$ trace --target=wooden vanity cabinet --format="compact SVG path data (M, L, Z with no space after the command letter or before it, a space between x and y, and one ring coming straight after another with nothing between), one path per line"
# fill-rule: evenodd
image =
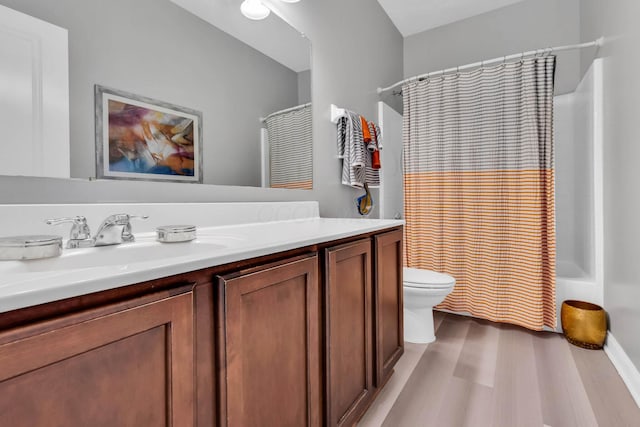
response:
M394 366L404 352L403 328L402 273L402 229L398 229L385 233L373 235L372 239L365 239L325 249L324 287L325 309L325 381L326 425L331 426L353 426L366 410L392 373Z
M250 426L352 426L360 419L390 375L403 352L402 295L402 229L396 229L389 232L371 235L341 244L328 244L315 246L320 255L311 254L218 277L215 308L217 315L217 358L219 389L219 423L221 427Z
M355 242L325 249L325 338L326 351L325 370L327 413L327 422L329 426L351 426L357 421L370 403L373 393L373 359L374 353L372 329L373 318L372 303L373 292L371 239L364 239Z
M402 270L403 262L402 255L403 233L401 229L373 236L375 265L374 307L375 377L374 383L376 387L382 387L393 372L393 368L403 353L404 349L403 316L403 281Z
M0 424L13 427L40 427L63 426L67 427L158 426L179 426L189 427L194 425L194 379L193 294L189 291L172 297L158 299L154 296L148 296L27 325L0 333Z
M218 280L218 305L219 333L218 337L220 396L220 426L238 427L261 426L281 426L285 427L320 426L321 402L319 313L320 305L317 254L312 254L223 276Z
M350 426L357 422L390 376L403 351L402 308L402 230L397 228L238 262L0 314L0 425L15 427L106 427L117 426L242 427L265 426L291 427Z

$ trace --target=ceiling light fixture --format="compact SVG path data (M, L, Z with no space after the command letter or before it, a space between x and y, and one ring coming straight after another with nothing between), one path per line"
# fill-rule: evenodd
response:
M287 3L296 3L300 1L301 0L280 0Z
M240 7L242 14L246 17L253 20L261 20L267 18L271 12L269 8L264 5L260 0L244 0Z

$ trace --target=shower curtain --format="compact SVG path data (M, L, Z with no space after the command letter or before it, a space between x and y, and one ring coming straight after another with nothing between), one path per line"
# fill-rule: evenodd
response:
M556 326L555 289L555 240L553 142L553 92L555 56L527 58L493 67L405 84L403 88L404 106L403 133L405 177L404 182L406 223L405 250L407 266L445 272L456 278L456 287L438 308L467 313L493 321L511 323L535 330Z
M270 154L270 187L275 188L302 189L313 189L313 165L312 120L312 105L308 103L295 108L269 115L265 120L267 129Z

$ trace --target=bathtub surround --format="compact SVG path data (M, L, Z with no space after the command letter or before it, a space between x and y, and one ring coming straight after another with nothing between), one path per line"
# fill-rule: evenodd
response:
M457 279L454 290L439 307L459 312L466 312L492 321L512 323L536 330L556 327L555 288L555 210L553 148L553 79L555 68L555 56L547 56L522 60L467 72L405 84L403 88L404 110L403 138L404 142L404 182L406 226L405 252L407 266L446 273Z
M562 301L571 299L591 302L603 307L604 301L603 204L603 153L602 114L604 105L603 96L603 59L595 59L574 93L554 97L554 129L556 165L556 209L557 255L556 288L558 317ZM556 331L562 331L559 323Z

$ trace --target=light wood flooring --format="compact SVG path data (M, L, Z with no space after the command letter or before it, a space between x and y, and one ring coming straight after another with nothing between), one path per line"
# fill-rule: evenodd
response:
M569 344L561 334L533 332L515 326L493 323L472 318L436 312L435 317L437 342L427 345L407 344L405 354L396 367L396 371L363 419L359 422L359 427L420 427L424 426L451 427L465 426L476 427L544 427L613 427L640 426L640 411L611 363L603 351L585 350Z

